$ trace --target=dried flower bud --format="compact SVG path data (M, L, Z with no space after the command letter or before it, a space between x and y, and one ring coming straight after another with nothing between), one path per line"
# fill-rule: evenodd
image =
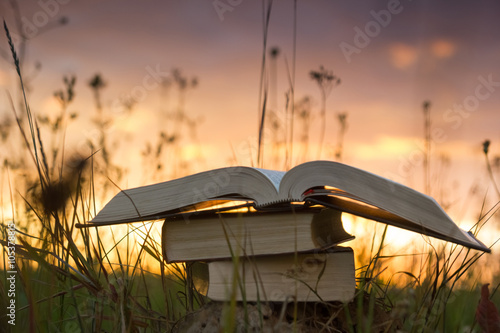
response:
M483 152L486 154L488 154L490 144L490 140L485 140L483 143Z

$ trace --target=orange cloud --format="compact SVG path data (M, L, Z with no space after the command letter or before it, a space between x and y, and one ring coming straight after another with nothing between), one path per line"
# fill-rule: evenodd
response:
M374 142L357 144L353 149L357 157L364 160L381 159L379 158L388 159L396 159L400 156L406 156L416 149L415 146L419 139L414 137L401 137L385 136L385 135L377 138Z
M418 57L418 50L414 47L406 44L400 43L392 44L389 49L390 57L392 65L399 69L403 69L407 68L415 63Z
M113 129L128 133L137 133L142 131L150 127L154 122L154 118L150 111L142 108L138 108L138 109L128 115L124 115L121 117L117 117L115 120Z
M57 98L52 95L43 99L41 104L42 106L43 113L41 114L47 115L50 117L54 117L60 114L61 110L61 105Z
M448 58L454 55L456 50L456 45L452 42L447 40L439 39L434 41L431 44L431 50L432 54L438 58Z

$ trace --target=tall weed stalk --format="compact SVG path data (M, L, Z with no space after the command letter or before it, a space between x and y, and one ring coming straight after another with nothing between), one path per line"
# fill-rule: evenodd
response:
M53 124L53 136L61 136L61 145L51 145L51 152L45 149L42 130L29 105L19 59L6 22L4 26L24 99L24 112L28 120L28 130L26 131L12 103L16 121L27 153L33 162L36 178L31 180L29 168L24 169L28 183L28 194L10 192L17 234L16 243L17 296L18 301L16 330L30 332L40 331L61 332L86 332L109 331L132 332L147 328L155 332L168 331L176 320L186 312L178 298L185 284L180 276L175 276L176 272L184 275L185 269L173 270L165 265L161 253L161 247L152 236L152 224L130 227L121 235L115 235L115 230L110 229L109 233L114 241L112 247L96 229L76 229L76 224L90 220L96 213L96 189L94 167L95 156L66 158L64 143L65 127L61 118ZM65 103L61 114L63 118L75 80L67 79L67 91L58 95L61 102ZM161 277L151 274L144 262L146 255L155 260L161 268ZM13 197L20 195L26 211L16 211ZM2 255L5 263L6 238L2 237ZM136 235L142 238L143 244L135 243ZM3 224L0 232L3 236L7 231ZM1 292L6 293L2 286Z

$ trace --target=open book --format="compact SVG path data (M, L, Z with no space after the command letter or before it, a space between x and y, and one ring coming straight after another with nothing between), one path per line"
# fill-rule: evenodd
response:
M396 182L344 164L330 161L312 161L297 166L286 172L246 167L229 167L208 171L161 183L121 191L101 210L93 220L82 226L94 226L159 219L179 213L192 211L223 202L245 202L260 211L276 207L287 209L290 203L301 203L305 205L320 205L333 208L409 230L484 251L490 252L489 248L476 239L473 235L462 230L455 224L434 199Z

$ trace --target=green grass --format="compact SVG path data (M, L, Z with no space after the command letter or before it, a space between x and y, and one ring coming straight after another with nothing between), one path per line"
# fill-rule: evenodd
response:
M167 317L167 311L164 293L164 287L172 294L172 299L183 297L184 287L174 276L163 279L157 275L145 272L138 277L122 275L112 279L96 293L91 292L81 285L69 282L65 283L60 281L52 272L38 269L25 269L18 275L23 278L17 280L16 301L17 310L15 332L29 332L31 323L41 332L89 332L102 330L107 332L120 331L124 319L127 328L140 327L148 327L150 332L160 332L168 330L174 321ZM169 303L169 312L176 313L179 318L187 311L181 301ZM29 284L21 279L30 278ZM1 271L0 276L5 277L5 272Z

